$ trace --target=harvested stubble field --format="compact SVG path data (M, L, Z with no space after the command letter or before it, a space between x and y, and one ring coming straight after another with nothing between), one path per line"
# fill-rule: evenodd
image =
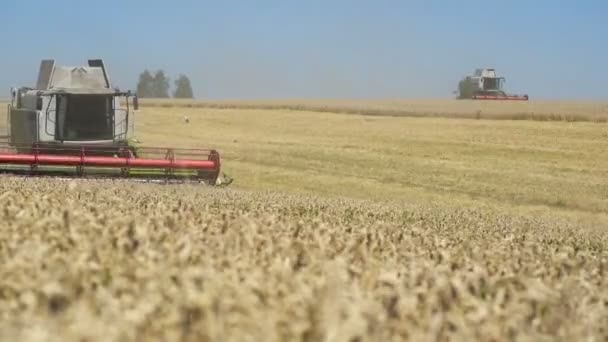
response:
M188 107L145 107L137 115L137 137L146 145L217 147L223 154L225 171L236 179L232 189L134 184L123 182L28 180L0 177L0 340L114 341L131 340L253 341L520 340L605 340L608 336L607 243L608 213L608 132L604 123L489 120L371 116L276 108L261 109Z

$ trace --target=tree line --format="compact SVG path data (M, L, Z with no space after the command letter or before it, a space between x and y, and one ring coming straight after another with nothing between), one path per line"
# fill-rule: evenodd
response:
M190 99L194 98L193 92L190 80L186 75L180 74L174 84L174 89L172 95L171 92L170 79L163 70L158 70L153 73L146 69L145 71L140 74L137 86L137 93L139 98L170 98L170 97Z

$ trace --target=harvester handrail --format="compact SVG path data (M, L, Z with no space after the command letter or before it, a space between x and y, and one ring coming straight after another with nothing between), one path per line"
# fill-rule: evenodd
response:
M45 113L45 133L48 135L54 135L54 133L48 131L48 127L49 121L54 124L56 124L56 116L57 110L55 109L52 110L47 108L46 112ZM55 113L55 119L53 120L50 119L49 113L52 113L50 112Z
M7 104L6 123L6 132L7 136L10 136L11 134L11 120L12 104L10 103L8 104Z
M52 122L55 126L56 122L56 116L57 110L56 108L53 110L50 109L52 101L48 101L47 107L45 110L45 133L48 135L54 135L54 133L50 133L48 130L49 114L50 112L54 112L55 114L55 118ZM52 95L51 98L54 97L54 95ZM38 117L37 120L38 122Z
M129 110L117 108L119 109L114 109L115 113L118 111L123 111L126 113L126 117L122 120L117 123L114 124L114 134L113 136L114 140L125 140L127 139L129 134L128 131L129 130L128 123L128 111ZM125 127L122 131L117 134L116 132L116 128L119 124L120 127Z

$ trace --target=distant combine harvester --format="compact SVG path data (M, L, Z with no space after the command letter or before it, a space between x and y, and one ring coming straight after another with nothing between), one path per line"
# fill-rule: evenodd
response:
M476 69L476 72L471 76L467 76L459 82L458 89L458 98L461 99L486 100L505 100L528 101L528 95L515 95L507 94L503 89L504 84L506 81L504 77L499 77L497 74L495 69L484 68Z

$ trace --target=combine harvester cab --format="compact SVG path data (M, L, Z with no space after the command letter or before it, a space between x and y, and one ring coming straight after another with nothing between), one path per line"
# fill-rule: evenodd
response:
M220 155L216 150L148 147L132 146L129 142L133 139L134 127L134 112L138 110L138 100L135 94L112 88L103 60L89 60L86 67L56 67L54 60L44 60L41 64L36 88L20 88L11 90L12 98L7 110L8 141L0 142L0 171L25 175L106 178L128 178L157 181L189 181L216 184L220 171Z
M460 81L458 91L459 95L459 99L488 100L504 100L527 101L529 100L528 95L513 95L505 93L503 89L504 84L506 81L504 77L499 77L497 74L495 69L477 69L473 76L468 76L464 79Z

